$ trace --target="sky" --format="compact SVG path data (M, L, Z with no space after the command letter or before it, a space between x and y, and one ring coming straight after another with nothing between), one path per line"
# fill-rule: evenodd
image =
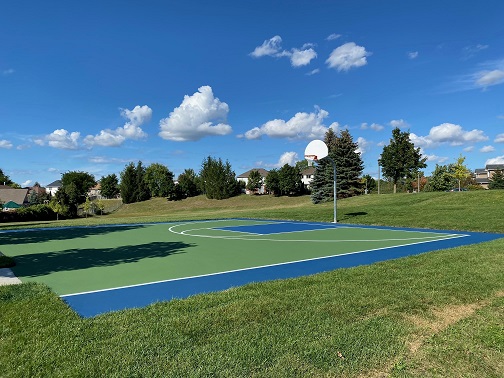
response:
M504 2L500 0L342 1L315 0L165 1L4 1L0 13L0 169L21 186L50 183L68 171L85 171L99 178L114 173L118 175L128 163L162 163L177 176L189 167L197 172L208 155L229 162L237 175L253 168L273 169L304 159L304 150L309 141L322 138L330 127L337 132L347 128L360 149L365 174L378 177L377 161L395 126L409 132L412 141L428 159L425 174L430 176L436 165L454 163L461 154L470 170L504 162Z

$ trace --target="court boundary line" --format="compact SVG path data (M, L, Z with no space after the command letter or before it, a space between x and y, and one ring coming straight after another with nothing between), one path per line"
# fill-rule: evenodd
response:
M244 271L251 271L271 267L288 265L311 261L322 260L332 258L336 258L340 256L344 256L367 253L382 250L391 249L421 244L432 243L437 241L441 241L471 236L463 234L448 238L439 240L428 240L415 243L410 243L402 245L383 247L365 250L361 251L349 252L341 254L304 259L279 263L237 269L219 272L198 275L185 277L155 281L138 284L121 286L117 287L74 293L60 295L60 298L64 298L82 295L104 292L108 292L130 288L146 286L169 282L181 281L205 277L215 276Z

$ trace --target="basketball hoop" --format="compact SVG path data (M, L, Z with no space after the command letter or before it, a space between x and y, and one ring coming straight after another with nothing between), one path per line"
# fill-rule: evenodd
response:
M314 162L318 161L317 155L305 155L305 159L309 161L316 161Z

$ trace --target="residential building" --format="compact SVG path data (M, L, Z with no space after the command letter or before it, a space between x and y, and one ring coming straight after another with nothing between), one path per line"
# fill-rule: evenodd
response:
M301 175L301 180L303 184L306 189L310 189L310 185L313 179L315 172L315 168L313 165L302 170Z
M476 169L474 175L476 182L486 189L488 189L488 185L490 181L491 178L495 172L500 170L504 172L504 164L487 164L485 168Z
M50 193L53 197L55 194L59 189L62 185L62 184L61 180L57 180L51 183L46 186L46 191Z
M13 204L17 204L19 207L28 205L28 188L22 189L13 189L9 187L8 188L4 188L0 188L0 201L4 204L10 203Z
M270 172L262 168L255 168L248 171L241 174L241 175L237 176L237 180L243 182L247 185L250 173L253 171L258 171L260 174L262 178L262 185L258 191L255 193L262 194L266 193L265 183L265 179L268 175L269 173ZM244 191L248 194L251 194L249 190Z
M91 200L98 199L102 199L101 192L101 185L99 181L94 187L90 188L89 193L88 191L88 196Z

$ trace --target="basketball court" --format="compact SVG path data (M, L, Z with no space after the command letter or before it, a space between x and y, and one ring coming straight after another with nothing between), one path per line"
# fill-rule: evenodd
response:
M22 282L44 282L77 312L85 318L112 311L143 307L156 302L186 297L197 294L224 290L254 282L297 277L336 269L373 263L435 250L482 242L504 237L499 234L362 226L345 224L245 219L224 219L218 220L166 223L5 231L0 233L0 250L5 254L15 258L17 264L12 270Z

